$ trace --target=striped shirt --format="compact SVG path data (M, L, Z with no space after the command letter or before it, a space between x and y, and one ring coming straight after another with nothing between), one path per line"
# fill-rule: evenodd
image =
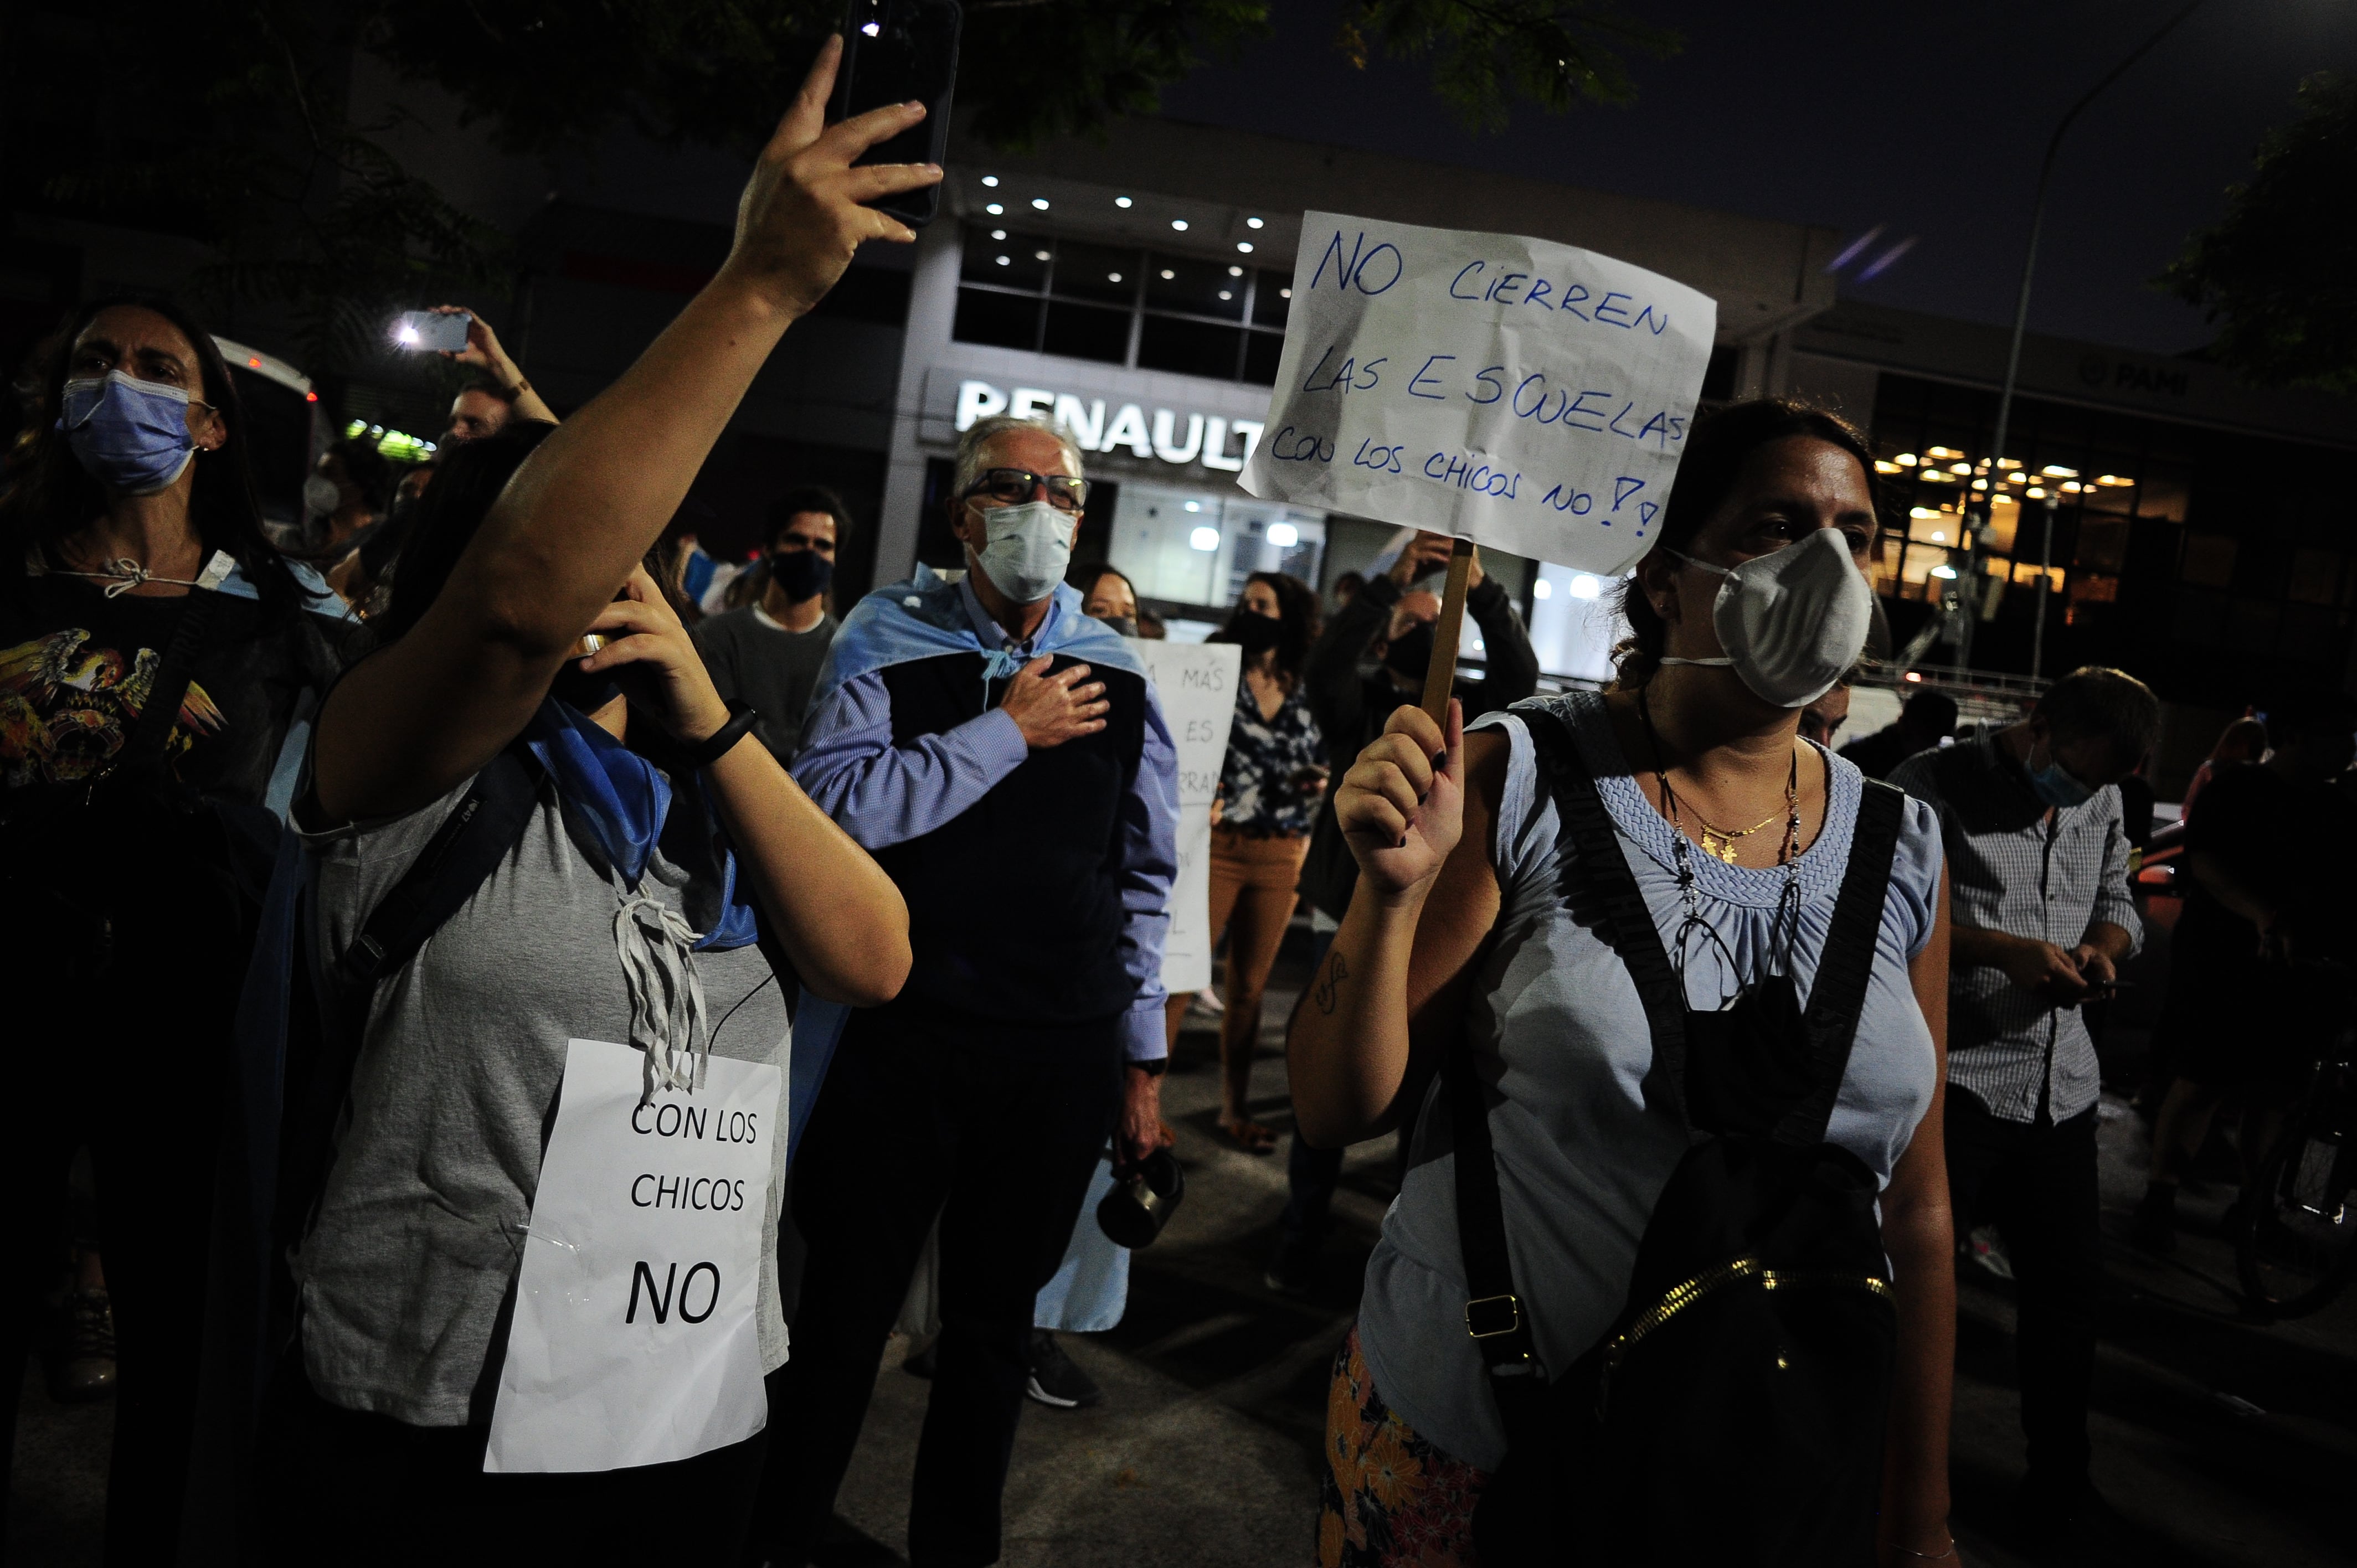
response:
M2031 790L2025 771L1987 736L1911 757L1892 772L1889 780L1937 811L1946 851L1953 923L2076 948L2097 923L2119 926L2130 935L2131 953L2141 946L2141 927L2127 886L2128 846L2118 789L2109 785L2075 808L2049 811ZM1948 1081L1969 1092L1995 1116L2011 1122L2065 1121L2094 1105L2101 1090L2094 1047L2079 1007L2054 1005L2018 986L1993 964L1958 963L1952 965Z

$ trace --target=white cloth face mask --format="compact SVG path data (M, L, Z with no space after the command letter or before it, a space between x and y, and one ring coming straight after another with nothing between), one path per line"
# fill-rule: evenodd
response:
M1071 559L1076 514L1062 511L1045 500L980 510L988 542L974 553L978 564L990 581L1014 603L1028 605L1048 597L1063 578Z
M1871 627L1873 590L1850 556L1848 536L1838 529L1821 529L1792 543L1727 569L1672 550L1681 561L1725 579L1713 605L1712 622L1727 656L1706 659L1663 658L1661 663L1733 668L1744 683L1763 700L1781 708L1800 708L1826 693L1858 660Z

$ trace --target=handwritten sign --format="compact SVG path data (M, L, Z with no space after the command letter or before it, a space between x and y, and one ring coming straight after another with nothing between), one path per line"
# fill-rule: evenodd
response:
M1128 645L1142 660L1155 687L1176 746L1179 779L1178 868L1170 900L1171 923L1164 951L1164 984L1175 995L1200 990L1211 983L1212 950L1218 934L1207 929L1211 806L1222 775L1241 669L1241 648L1232 644L1182 644L1163 640L1130 639Z
M1427 528L1602 575L1621 573L1649 550L1688 432L1715 333L1716 303L1687 286L1593 252L1533 239L1397 224L1312 211L1304 215L1287 330L1265 430L1241 478L1249 493Z

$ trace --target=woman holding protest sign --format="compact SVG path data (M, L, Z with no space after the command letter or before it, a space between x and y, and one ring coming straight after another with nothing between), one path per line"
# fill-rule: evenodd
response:
M1306 1137L1332 1147L1416 1116L1415 1155L1370 1265L1359 1323L1335 1366L1318 1551L1322 1564L1519 1563L1582 1552L1610 1563L1948 1563L1946 1444L1953 1338L1952 1231L1940 1135L1948 940L1940 839L1932 815L1796 736L1800 712L1857 660L1873 608L1860 565L1876 535L1871 460L1855 431L1826 413L1766 400L1724 408L1695 424L1655 542L1630 584L1620 681L1611 692L1528 702L1469 734L1402 706L1337 789L1337 814L1362 874L1340 929L1294 1022L1289 1045L1295 1110Z
M931 166L851 166L923 112L903 104L824 125L840 41L829 43L747 184L729 259L625 376L562 426L511 430L454 452L428 495L382 627L388 644L357 666L325 704L297 819L314 854L311 926L331 1006L359 1037L332 1157L295 1259L300 1332L265 1413L261 1489L274 1561L734 1560L763 1456L763 1378L786 1358L774 1270L789 980L826 999L874 1006L895 994L909 966L906 911L891 881L800 791L715 691L672 606L640 564L782 330L825 295L862 241L912 239L900 223L858 202L938 180ZM438 899L454 906L423 945L380 965L382 918ZM436 879L476 852L478 825L514 813L471 885ZM655 1225L652 1260L630 1227ZM684 1240L665 1261L662 1226Z

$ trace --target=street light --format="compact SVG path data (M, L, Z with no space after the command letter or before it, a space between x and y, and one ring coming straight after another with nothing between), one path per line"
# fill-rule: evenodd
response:
M1993 465L2005 455L2034 272L2051 172L2062 140L2078 116L2102 93L2201 6L2204 0L2189 0L2077 101L2058 124L2046 149L2036 190L2031 226L2025 254L2006 372L1998 405L1992 457ZM2040 575L2034 625L2031 676L2034 681L2041 674L2045 599L2050 588L2050 575ZM2050 500L2045 510L2045 538L2041 564L2050 570L2053 506ZM1968 666L1973 627L1968 616L1961 633L1961 650Z

